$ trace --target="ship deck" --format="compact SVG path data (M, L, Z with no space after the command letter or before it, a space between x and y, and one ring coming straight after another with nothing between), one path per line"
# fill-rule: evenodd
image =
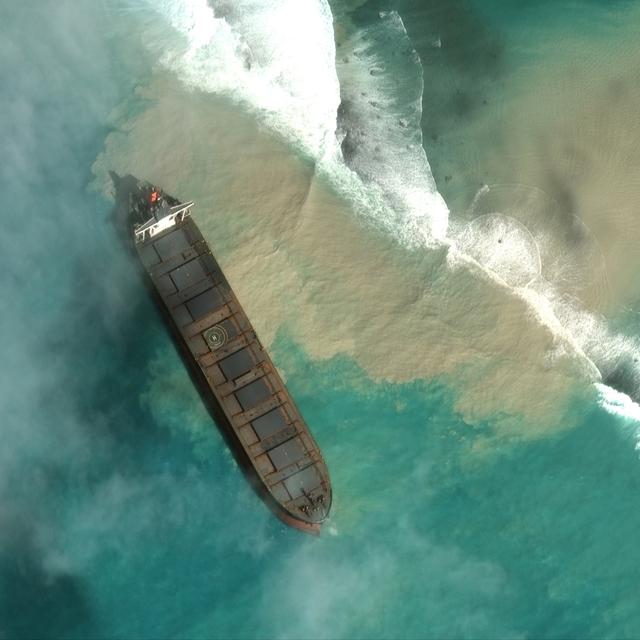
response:
M136 245L139 256L180 342L183 354L199 378L201 394L225 429L228 441L245 469L259 480L257 488L277 515L290 525L309 531L318 531L331 506L331 490L328 472L320 451L300 413L193 219L189 215L169 229Z

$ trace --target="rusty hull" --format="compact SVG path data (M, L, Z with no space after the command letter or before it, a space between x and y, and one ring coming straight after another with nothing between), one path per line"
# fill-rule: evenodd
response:
M320 450L271 360L197 226L188 214L154 236L135 239L135 247L160 310L172 332L175 342L210 413L221 428L228 444L254 488L274 513L286 524L306 532L317 534L331 507L332 495L328 472ZM135 190L130 190L129 224L140 230L140 219L154 214L148 202L149 185L140 182ZM177 200L165 195L165 201L176 208Z

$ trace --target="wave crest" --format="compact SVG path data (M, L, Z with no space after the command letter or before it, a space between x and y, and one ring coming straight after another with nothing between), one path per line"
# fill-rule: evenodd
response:
M337 62L332 13L327 0L211 0L143 0L152 17L147 23L145 42L163 66L173 71L185 86L230 97L258 116L261 122L278 133L316 162L316 171L353 202L364 217L408 245L431 245L445 238L449 211L436 187L422 144L420 125L422 89L422 68L397 12L381 13L379 23L362 30L354 30L342 44L344 50L351 49L350 63ZM400 45L403 57L394 57L393 52Z
M380 12L377 20L365 26L356 26L345 18L342 22L343 35L339 38L336 68L340 82L341 102L338 114L338 138L345 163L359 175L369 188L379 189L391 215L397 236L410 245L428 245L445 238L448 224L448 209L437 189L423 145L421 125L423 85L423 71L420 59L397 12Z
M335 127L335 115L339 102L339 88L334 69L335 50L333 42L332 16L327 3L321 0L239 0L233 4L217 0L210 4L205 0L144 0L150 16L145 44L156 52L160 63L175 73L182 83L192 88L228 96L260 115L267 125L289 140L301 145L304 151L315 157L322 157L332 144Z

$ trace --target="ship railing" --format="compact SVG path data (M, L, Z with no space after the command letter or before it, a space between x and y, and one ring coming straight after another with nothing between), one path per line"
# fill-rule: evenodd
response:
M135 227L134 230L136 243L142 243L171 227L175 226L178 222L182 222L190 214L190 210L193 206L195 202L188 202L171 208L169 213L158 220L155 216L143 224Z

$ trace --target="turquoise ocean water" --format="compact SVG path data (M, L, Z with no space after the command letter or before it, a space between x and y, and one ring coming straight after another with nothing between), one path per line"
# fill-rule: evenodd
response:
M597 394L578 394L562 415L572 423L531 437L498 429L499 413L470 416L458 405L463 394L453 373L399 381L374 375L348 350L320 359L285 322L275 330L271 351L324 453L336 495L332 517L320 538L306 537L281 525L253 494L201 404L109 218L112 202L96 187L92 166L110 135L134 135L125 123L152 107L153 98L139 90L158 67L157 49L132 35L132 26L155 38L153 15L173 15L198 2L112 3L38 0L0 7L2 184L5 200L2 230L2 359L0 367L0 638L634 638L640 635L639 583L640 471L633 403L626 395L615 413L597 401ZM617 51L633 16L631 2L383 1L332 3L337 42L398 12L406 27L402 46L413 45L422 63L422 133L431 169L454 224L481 184L507 181L479 132L502 120L501 105L517 99L532 69L556 68L565 49L549 49L548 34L598 41L599 51ZM629 284L610 307L598 309L609 325L632 340L640 330L636 292ZM613 386L637 398L632 354L599 364ZM362 110L357 102L357 73L337 62L341 91L355 97L342 125L356 137ZM416 87L391 83L405 131L411 132ZM400 202L393 158L388 157L376 182L391 204ZM395 42L376 32L372 38L377 64L394 68ZM266 3L220 3L215 9L232 22L242 11L259 13ZM356 171L370 178L376 170L354 151ZM252 115L249 91L234 105ZM411 180L418 181L424 168L417 155ZM440 341L457 330L442 323ZM529 394L544 398L549 389L530 389ZM486 392L500 400L501 388Z

